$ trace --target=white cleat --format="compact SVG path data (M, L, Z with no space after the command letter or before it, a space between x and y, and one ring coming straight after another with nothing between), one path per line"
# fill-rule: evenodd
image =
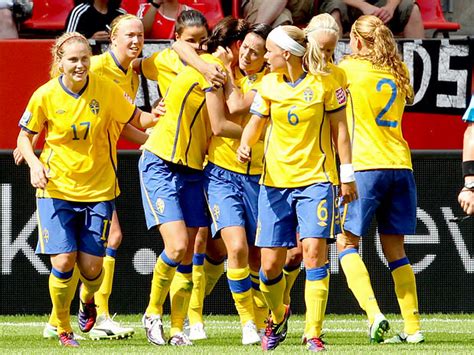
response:
M155 345L164 345L167 343L164 334L163 326L160 315L155 315L147 316L145 313L141 321L146 332L146 336L149 342Z
M374 321L370 327L369 329L370 337L370 342L375 344L384 342L384 335L389 331L390 327L389 323L383 314L377 314L375 317Z
M57 329L58 328L48 323L47 322L43 330L43 338L48 339L53 339L57 340L58 338ZM73 335L75 340L84 340L87 339L75 333Z
M184 332L179 332L175 334L169 339L169 344L173 346L192 346L193 344L191 341Z
M258 344L261 342L261 338L257 330L257 328L255 324L252 320L249 320L242 328L242 344L245 345Z
M390 344L405 343L416 344L423 343L425 340L423 335L421 331L418 331L413 334L409 335L403 332L400 333L395 336L384 341L385 344Z
M205 330L204 328L204 324L199 322L189 327L189 339L193 341L198 340L202 340L207 339L207 335Z
M92 340L111 339L124 339L130 337L134 334L134 329L120 326L120 324L116 322L111 318L107 315L104 314L97 317L96 323L90 332L90 337Z

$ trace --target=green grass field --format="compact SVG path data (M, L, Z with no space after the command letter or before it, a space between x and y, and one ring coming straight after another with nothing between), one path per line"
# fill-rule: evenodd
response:
M178 348L169 346L157 347L148 343L140 323L140 315L117 316L124 325L135 327L136 333L131 339L98 341L82 340L80 349L61 349L57 341L42 339L42 330L48 316L0 316L0 353L49 354L55 352L70 352L92 354L108 353L113 354L143 354L157 352L167 354L234 354L261 353L260 346L240 346L240 331L236 316L206 316L205 321L209 339L195 343L194 347ZM364 354L376 353L383 354L416 354L420 353L435 354L444 354L448 353L463 354L474 353L474 314L435 314L431 315L423 315L422 324L426 342L418 345L399 344L395 345L368 345L366 321L361 315L346 315L342 316L328 315L325 322L325 339L328 351L337 353ZM288 339L273 352L278 354L301 353L307 352L300 343L303 326L303 316L295 315L290 318ZM402 322L398 316L388 315L392 329L390 335L402 329ZM164 327L168 326L166 318Z

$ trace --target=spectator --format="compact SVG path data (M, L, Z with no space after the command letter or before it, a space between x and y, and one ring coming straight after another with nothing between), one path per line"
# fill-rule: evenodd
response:
M109 38L108 27L115 17L127 13L121 7L120 9L121 0L86 0L74 7L67 17L66 24L66 32L78 32L84 35L85 37L100 40L108 40Z
M336 20L341 30L341 35L349 30L353 22L361 15L374 15L381 19L391 30L394 34L400 34L404 37L409 38L424 38L424 28L419 7L414 0L322 0L319 9L319 13L330 13Z
M12 8L13 4L11 0L10 1L6 0L0 0L0 38L10 39L14 38L18 38L18 33L16 24L13 18Z
M142 19L144 26L145 34L146 38L152 39L156 38L163 39L172 39L175 35L175 22L180 13L185 10L191 10L192 8L178 2L178 0L148 0L148 4L141 4L137 16Z
M276 27L280 25L303 24L307 23L311 18L318 2L317 0L274 0L270 1L260 0L242 0L241 7L243 16L249 23L264 23Z
M468 125L466 128L464 136L463 155L463 166L464 186L460 193L459 192L458 200L465 213L469 215L474 215L474 96L472 96L470 105L464 114L463 119Z

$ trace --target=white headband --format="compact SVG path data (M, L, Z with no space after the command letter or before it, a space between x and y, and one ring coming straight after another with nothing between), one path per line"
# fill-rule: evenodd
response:
M281 48L288 51L292 54L298 57L303 57L307 49L301 45L293 39L286 33L281 26L278 26L269 33L267 39L271 40L277 45Z

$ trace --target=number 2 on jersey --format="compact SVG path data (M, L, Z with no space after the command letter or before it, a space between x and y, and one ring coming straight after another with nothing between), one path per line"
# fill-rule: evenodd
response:
M390 99L384 107L379 113L376 118L377 125L386 127L390 127L394 128L398 126L398 121L383 120L383 117L389 110L393 104L396 98L397 94L397 87L394 81L390 79L384 78L379 81L376 86L377 91L380 92L383 85L389 85L392 90Z

